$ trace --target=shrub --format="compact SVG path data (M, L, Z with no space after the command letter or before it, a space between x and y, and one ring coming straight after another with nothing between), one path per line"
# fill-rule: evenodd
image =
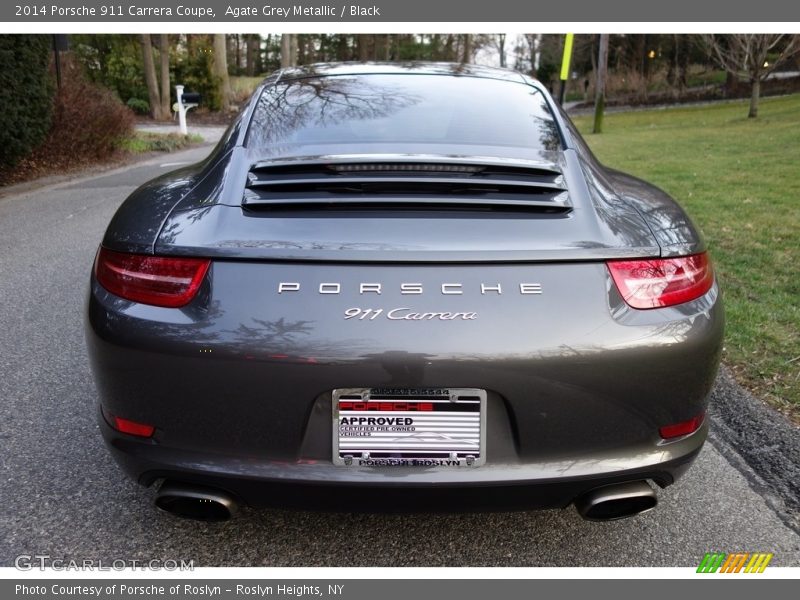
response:
M150 111L150 106L149 101L140 98L132 97L126 102L127 106L137 114L142 115L149 115Z
M142 53L138 35L102 34L72 34L70 38L73 56L84 66L84 70L91 81L116 91L121 99L134 98L147 98L148 92L144 79Z
M65 61L63 83L55 98L52 128L45 142L35 152L33 158L49 165L63 167L106 158L116 151L119 141L133 131L133 114L112 91L88 80L83 73L81 66L75 62Z
M0 168L5 169L12 167L43 141L50 130L52 107L52 81L49 72L50 48L51 36L23 35L0 35L0 125Z

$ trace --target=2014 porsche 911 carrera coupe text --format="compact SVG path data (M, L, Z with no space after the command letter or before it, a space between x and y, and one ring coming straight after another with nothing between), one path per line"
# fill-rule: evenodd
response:
M632 516L656 506L656 488L673 484L697 455L707 435L706 404L719 361L723 328L722 302L703 240L682 209L660 189L599 164L542 84L514 72L467 65L418 64L323 64L280 71L266 80L205 162L153 179L135 191L113 217L95 259L88 305L87 342L99 393L99 420L110 449L126 471L143 485L159 484L156 505L178 515L213 520L229 518L239 503L287 505L339 510L529 508L576 506L582 517L599 520Z

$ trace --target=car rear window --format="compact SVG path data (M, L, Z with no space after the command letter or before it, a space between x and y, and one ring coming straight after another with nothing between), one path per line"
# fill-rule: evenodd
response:
M329 144L406 143L520 147L553 150L561 149L560 137L551 112L541 92L528 84L483 78L404 74L369 74L352 76L342 75L286 81L265 88L257 104L248 133L247 143L249 147L274 150L274 146Z

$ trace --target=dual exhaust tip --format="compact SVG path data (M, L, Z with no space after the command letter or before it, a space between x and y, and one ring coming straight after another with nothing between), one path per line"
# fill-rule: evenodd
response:
M604 486L590 491L576 499L575 506L580 516L586 520L595 521L605 521L616 520L631 517L652 510L657 505L657 500L654 490L647 482L642 480Z
M228 521L237 511L237 503L231 495L224 491L208 487L181 483L168 480L161 485L156 495L155 502L156 507L173 515L184 518L210 522Z
M591 490L575 500L575 506L580 516L586 520L595 521L609 521L631 517L652 510L658 504L654 489L645 481L634 481L601 487ZM158 508L173 515L185 518L211 522L227 521L236 513L238 505L235 499L228 493L214 488L176 482L167 480L161 486L156 496L155 503Z

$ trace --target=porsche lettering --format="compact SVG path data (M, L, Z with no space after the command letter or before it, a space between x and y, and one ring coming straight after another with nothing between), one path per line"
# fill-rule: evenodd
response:
M502 295L510 289L521 295L542 295L542 284L534 282L522 282L515 284L505 284L498 282L482 282L471 285L455 282L447 282L426 287L423 283L404 282L394 286L388 286L379 282L363 282L347 286L339 282L323 282L305 285L295 281L293 282L278 282L277 287L277 293L281 294L305 291L309 289L323 295L338 295L350 291L355 294L363 295L370 294L380 295L388 291L396 291L403 295L421 295L433 288L433 293L439 293L443 295L461 295L465 293L474 292L483 295Z

